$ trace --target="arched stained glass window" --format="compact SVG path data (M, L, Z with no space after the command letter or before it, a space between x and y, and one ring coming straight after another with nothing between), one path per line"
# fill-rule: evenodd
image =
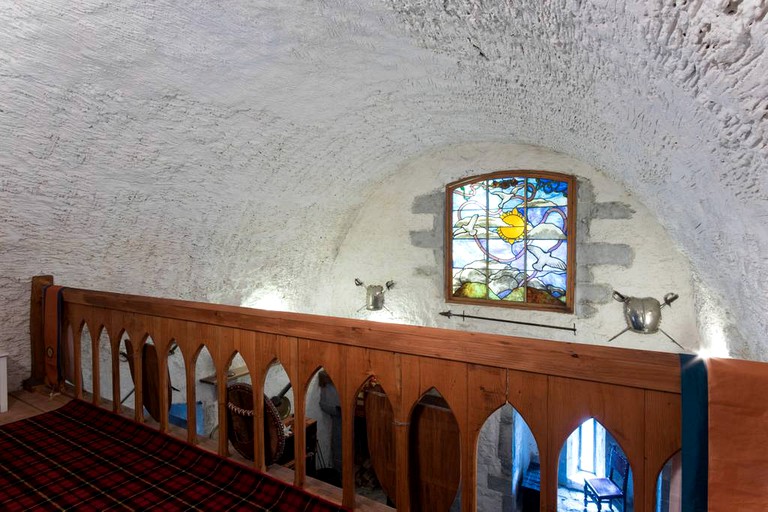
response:
M449 184L446 189L446 301L482 305L508 306L567 312L573 312L575 233L575 181L572 176L556 173L536 171L504 171L465 179Z

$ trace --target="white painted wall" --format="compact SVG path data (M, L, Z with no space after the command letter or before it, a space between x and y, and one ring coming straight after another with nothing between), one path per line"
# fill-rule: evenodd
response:
M434 151L476 141L529 143L570 155L631 191L697 271L696 304L702 333L724 339L732 354L753 359L768 359L768 268L767 117L768 95L765 7L759 0L735 2L673 2L654 4L638 0L610 4L567 0L557 4L512 0L507 2L378 0L184 2L136 0L32 0L0 4L0 263L0 350L7 352L11 389L29 374L28 325L29 278L38 273L53 273L61 284L123 292L351 315L359 293L317 281L332 266L347 283L346 271L368 271L367 282L378 278L372 270L345 264L360 227L354 225L363 198L373 198L403 172L404 165ZM437 323L434 279L408 274L433 260L409 247L409 237L394 232L396 266L382 271L401 283L390 304L415 291L398 313L413 321ZM659 256L642 253L627 276L619 269L600 268L595 281L627 286L624 291L658 296L667 289L649 290L639 271ZM605 304L596 316L582 322L583 341L597 341L612 333L616 317ZM674 336L688 336L692 325L683 302L664 321ZM472 170L458 165L432 178L414 177L426 193L440 188L446 179ZM477 163L477 169L510 167L509 159ZM656 348L648 339L623 338L621 342ZM623 191L599 189L600 198L623 197ZM611 229L595 224L594 237L611 235ZM429 217L405 224L427 230ZM666 275L644 277L662 286ZM341 302L326 305L330 292ZM489 329L469 322L463 328Z
M602 344L625 327L622 304L609 299L610 290L615 289L627 295L660 298L667 292L677 292L681 297L671 308L663 310L662 328L687 348L697 350L701 343L694 307L695 297L690 264L649 211L631 194L597 170L571 157L539 147L511 144L479 143L448 147L427 153L409 161L370 194L353 220L331 269L332 293L328 312L333 315L565 341ZM589 258L580 250L592 243L624 244L632 248L635 256L630 266L603 264L590 266L594 281L585 285L577 273L576 314L566 314L447 304L443 298L442 217L413 211L415 198L434 195L438 207L442 204L445 185L460 178L505 169L546 170L574 174L584 183L588 181L594 190L594 204L619 202L634 212L629 219L591 220L588 239L582 240L577 255L579 272L589 273L583 266ZM386 294L386 305L392 312L357 312L364 303L364 290L353 285L355 276L370 284L379 284L394 279L397 286ZM678 348L662 334L648 335L626 333L613 342L614 346L678 352ZM448 319L437 314L448 309L469 314L564 326L576 325L578 333L476 320ZM605 285L606 304L590 303L597 311L590 317L585 310L585 286ZM434 231L437 249L413 246L412 232ZM576 205L581 219L588 205ZM581 221L578 228L587 231Z

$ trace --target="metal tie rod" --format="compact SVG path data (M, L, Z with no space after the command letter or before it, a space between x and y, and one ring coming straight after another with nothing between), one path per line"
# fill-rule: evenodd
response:
M571 327L565 327L546 324L528 322L509 320L497 318L485 317L472 315L468 315L462 312L461 314L453 313L450 311L440 312L439 314L448 318L457 317L464 319L468 318L492 321L522 325L570 331L576 334L576 328L575 324Z

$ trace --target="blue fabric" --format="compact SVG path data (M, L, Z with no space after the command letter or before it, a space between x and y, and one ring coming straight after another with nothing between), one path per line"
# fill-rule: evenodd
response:
M703 512L707 511L708 489L708 385L706 363L699 357L688 354L680 354L681 372L682 420L682 512Z

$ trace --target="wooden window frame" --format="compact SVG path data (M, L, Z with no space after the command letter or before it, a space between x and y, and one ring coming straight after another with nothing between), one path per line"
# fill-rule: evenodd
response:
M566 313L570 314L574 312L576 261L576 205L577 183L575 176L556 172L537 170L506 170L468 177L448 184L445 190L444 235L444 294L446 302L480 306L487 306ZM452 220L453 208L453 191L458 187L469 184L504 177L546 178L568 183L567 210L568 214L567 223L567 250L566 301L562 306L554 304L545 304L459 297L454 297L452 288L453 280L453 265L452 242L453 224Z

